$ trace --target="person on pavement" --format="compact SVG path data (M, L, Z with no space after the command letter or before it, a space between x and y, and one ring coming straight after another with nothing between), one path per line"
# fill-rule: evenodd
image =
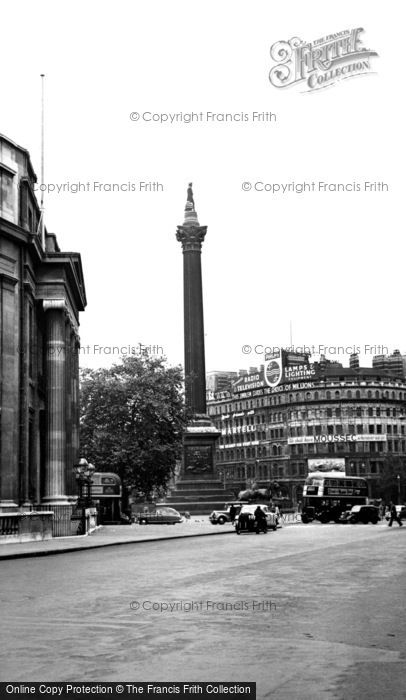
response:
M399 517L397 512L396 507L392 502L390 505L390 519L388 525L390 528L395 520L397 522L399 526L402 526L402 523L400 517Z

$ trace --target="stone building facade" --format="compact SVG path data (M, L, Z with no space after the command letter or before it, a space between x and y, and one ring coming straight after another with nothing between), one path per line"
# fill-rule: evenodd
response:
M54 510L55 516L67 520L77 490L72 468L78 457L79 441L79 314L87 304L80 254L60 251L56 237L41 226L41 213L35 196L36 178L28 152L0 134L0 454L0 513L32 508ZM71 534L60 531L54 534Z
M320 366L314 381L286 383L271 389L264 380L263 367L251 374L244 374L225 391L210 394L208 398L208 412L221 434L216 450L216 466L226 485L237 491L255 483L258 488L270 488L276 497L284 497L294 504L301 499L303 484L307 473L309 460L344 460L346 474L366 477L370 486L370 497L379 496L381 484L388 482L392 497L405 494L406 462L406 380L397 374L373 368L345 368L336 363Z

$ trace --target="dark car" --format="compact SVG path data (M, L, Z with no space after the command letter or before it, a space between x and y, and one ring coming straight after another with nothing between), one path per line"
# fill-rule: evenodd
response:
M341 514L340 518L340 522L348 522L352 524L361 523L365 524L369 523L376 524L380 520L379 513L379 508L375 506L371 505L355 505L349 511L345 511Z
M234 509L234 517L237 517L241 509L241 507L247 503L246 501L238 501L236 502L225 503L224 510L215 510L210 514L209 519L213 525L218 524L222 525L227 522L231 522L230 511L233 505Z
M139 524L174 524L183 522L183 518L178 511L172 508L168 507L161 507L153 511L138 513L137 516L137 520Z

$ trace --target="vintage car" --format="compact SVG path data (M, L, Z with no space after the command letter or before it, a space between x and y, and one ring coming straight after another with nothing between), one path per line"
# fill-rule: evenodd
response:
M366 524L370 522L370 523L375 524L380 520L379 513L379 508L375 506L371 505L354 505L351 509L343 512L339 518L339 522L349 523L353 524L358 523L362 523Z
M215 510L210 514L209 518L210 522L214 525L218 524L222 525L227 522L231 522L230 512L233 505L235 511L234 515L237 517L243 505L248 503L245 501L236 501L234 502L226 503L223 510Z
M264 514L267 528L276 531L277 527L277 518L276 514L271 512L268 506L263 504L251 504L247 505L243 505L238 516L235 521L235 525L236 533L239 534L242 532L260 532L255 516L255 512L258 506L260 507Z
M141 513L138 513L136 518L138 523L143 525L148 524L174 524L183 522L183 518L178 511L170 507L164 507L157 508L152 511L145 511Z

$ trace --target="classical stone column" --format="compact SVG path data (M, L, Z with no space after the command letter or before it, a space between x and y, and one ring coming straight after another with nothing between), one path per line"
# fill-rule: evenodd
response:
M183 436L182 478L195 480L211 480L214 476L214 446L219 433L206 413L206 390L203 303L201 261L202 246L207 230L207 226L200 226L195 208L191 182L188 189L183 225L177 227L177 240L182 243L183 255L184 299L184 340L185 362L185 384L186 404L193 416Z
M71 444L69 461L67 465L67 495L74 503L77 499L78 484L73 471L73 465L77 463L79 459L79 421L80 417L79 394L79 360L80 340L77 332L77 328L73 328L71 336L71 375L70 379L71 385L70 409L71 413Z
M45 488L42 504L52 506L69 504L66 495L66 351L66 339L65 320L66 308L64 299L56 299L43 301L46 314L46 341L45 345L46 359L46 451L45 478Z
M204 334L203 303L201 261L201 254L202 246L207 230L207 226L200 226L194 206L193 194L190 183L188 191L188 199L186 204L184 225L177 227L177 240L182 243L183 255L184 301L184 342L186 403L194 415L206 415L206 390Z
M17 420L19 400L19 368L18 363L19 353L19 339L15 320L18 315L18 298L16 292L17 279L11 275L5 273L0 269L0 427L0 512L16 511L18 507L19 495L18 452L18 439Z

